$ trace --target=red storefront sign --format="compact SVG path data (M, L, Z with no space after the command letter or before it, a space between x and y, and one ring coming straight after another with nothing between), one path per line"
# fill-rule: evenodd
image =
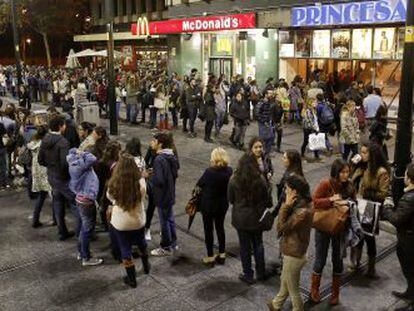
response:
M204 17L200 17L185 19L160 21L148 23L149 34L145 33L145 28L142 19L139 22L132 24L131 29L133 35L151 35L170 34L189 33L193 32L214 31L256 28L256 17L255 13L247 13L245 14L237 14L221 16Z

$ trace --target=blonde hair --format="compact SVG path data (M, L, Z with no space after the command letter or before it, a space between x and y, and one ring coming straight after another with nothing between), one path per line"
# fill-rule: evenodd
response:
M213 167L227 167L229 163L229 158L227 153L223 148L219 147L217 148L216 148L212 151L210 160L212 168Z
M352 105L353 106L355 107L356 105L355 101L351 100L348 100L343 106L341 110L341 112L345 112L349 113L351 109Z

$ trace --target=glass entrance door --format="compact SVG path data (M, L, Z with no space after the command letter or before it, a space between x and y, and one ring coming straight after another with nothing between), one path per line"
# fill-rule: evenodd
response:
M232 76L232 68L233 63L232 59L228 58L210 58L210 61L209 72L213 73L216 77L220 77L223 73L229 80Z

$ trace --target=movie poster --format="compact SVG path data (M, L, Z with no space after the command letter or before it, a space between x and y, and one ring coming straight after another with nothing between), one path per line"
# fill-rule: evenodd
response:
M344 59L348 59L350 56L350 42L351 37L350 30L344 30L340 29L342 30L333 30L332 33L332 56L333 58Z
M280 49L279 53L280 57L294 57L295 50L294 39L294 31L279 31L279 35Z
M356 59L368 59L372 58L372 37L373 33L372 29L355 29L353 30L352 41L352 57Z
M395 28L376 28L374 38L374 58L379 59L390 59L394 58L395 50Z
M298 31L296 35L296 57L310 57L311 45L312 32L310 31Z
M330 56L330 30L315 30L313 33L313 55L311 55L315 58L329 58Z

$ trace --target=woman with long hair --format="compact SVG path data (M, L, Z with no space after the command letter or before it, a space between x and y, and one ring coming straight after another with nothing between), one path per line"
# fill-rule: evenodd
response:
M281 179L277 185L277 191L278 201L275 212L279 211L279 210L285 200L286 196L285 187L286 181L289 176L293 174L300 176L304 176L302 166L302 161L301 156L298 151L293 149L288 149L290 150L286 150L282 158L284 168L285 166L285 171Z
M323 271L327 258L329 249L332 244L332 253L331 251L333 269L331 305L337 305L339 302L339 293L341 281L341 276L343 272L343 262L341 250L341 238L342 232L332 235L329 233L315 229L315 259L313 268L311 292L311 300L315 303L319 303L321 299L319 290ZM325 210L332 209L344 206L348 206L348 199L355 200L356 192L352 183L349 179L350 173L350 169L349 164L342 159L336 159L331 166L330 178L322 180L316 189L313 196L314 210Z
M311 134L319 132L319 127L317 119L316 110L317 102L314 100L307 101L302 113L303 125L303 131L304 135L303 142L301 148L301 156L305 158L305 153L309 142L309 137ZM319 152L315 150L314 152L315 160L320 161Z
M146 186L145 181L135 163L134 157L126 153L121 155L111 178L108 183L107 197L112 203L112 208L109 212L110 222L121 253L122 262L127 274L124 278L124 283L133 288L137 287L136 278L136 271L132 256L132 245L138 245L141 255L144 273L148 274L150 270L147 251L147 244L145 240L145 209L143 204L146 192Z
M92 151L95 144L95 139L93 135L92 136L94 129L95 125L89 122L84 121L79 124L78 129L78 135L81 141L79 148L80 151L87 151L91 152Z
M240 158L238 166L232 178L229 183L228 194L229 203L233 205L232 216L232 224L236 229L238 233L240 246L240 255L242 264L243 272L238 278L249 285L255 283L254 274L252 267L251 255L254 255L256 266L256 280L265 280L265 264L263 240L263 230L261 227L260 220L266 209L272 207L272 202L269 182L266 176L263 162L259 161L256 155L263 151L263 143L259 138L255 138L250 142L254 147L252 152L247 153Z
M311 204L312 200L309 186L305 179L300 175L292 174L287 177L286 182L286 197L279 214L277 226L278 235L281 237L281 251L283 255L283 267L281 277L281 287L275 299L267 303L271 311L281 310L286 299L290 296L293 310L303 310L303 303L299 288L300 282L301 271L307 261L306 254L309 245L312 222L312 217Z
M208 266L214 266L215 262L222 264L225 262L226 255L225 250L225 238L224 221L228 208L227 191L229 180L232 174L232 168L228 166L229 162L228 154L224 149L219 147L212 151L210 161L210 167L207 168L197 183L197 186L201 188L201 211L203 216L206 250L207 248L207 257L203 258L203 263ZM219 245L219 254L215 256L213 252L214 236L214 226L216 232Z
M380 203L383 203L385 199L390 193L390 170L384 154L380 146L375 143L362 144L360 155L362 159L357 164L352 176L352 181L358 191L358 196L363 199ZM365 236L363 240L356 247L351 250L351 269L355 270L359 268L364 241L367 245L368 259L368 267L367 276L371 278L376 278L376 272L375 268L377 251L376 246L376 240L375 236Z
M389 133L387 126L387 120L388 110L384 105L380 105L375 116L375 119L370 128L369 140L374 143L378 144L382 149L384 156L388 161L388 151L386 143L387 139L388 140L392 137Z
M346 102L346 103L342 108L340 116L341 131L340 132L340 142L344 143L344 147L342 156L345 161L348 161L350 153L352 152L352 156L358 154L359 131L359 125L358 120L355 113L356 106L355 102L350 100Z
M95 127L92 134L95 142L94 146L91 152L92 153L96 156L98 160L101 159L104 153L106 146L109 142L109 138L105 129L101 126L96 126L98 127Z

